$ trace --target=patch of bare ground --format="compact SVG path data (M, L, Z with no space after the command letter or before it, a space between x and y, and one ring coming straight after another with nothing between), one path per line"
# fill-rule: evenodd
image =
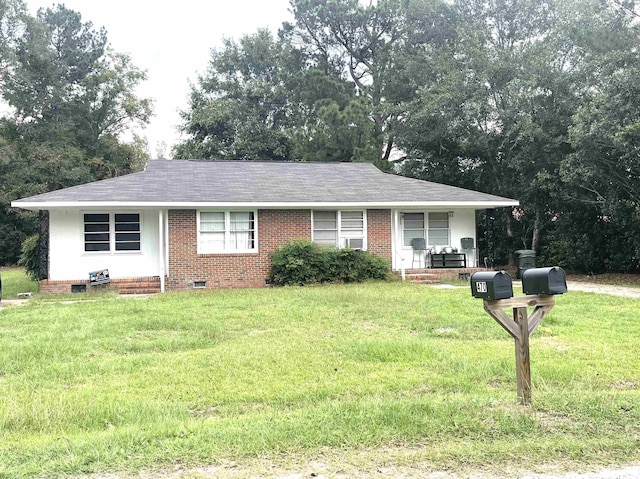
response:
M560 340L556 338L548 336L538 338L538 341L542 344L550 348L554 349L558 351L568 351L571 347Z
M637 390L640 385L638 381L630 380L619 380L610 384L610 387L615 390L622 391L626 391Z
M417 445L402 447L397 446L357 451L327 448L312 458L293 454L284 454L273 457L221 461L210 466L191 467L184 465L176 465L160 469L150 469L135 473L124 473L116 472L83 476L82 479L367 479L371 478L388 479L581 479L630 479L640 477L640 467L629 465L625 468L607 469L603 466L586 465L577 461L564 461L537 465L533 464L489 464L483 467L469 468L462 464L445 468L436 465L428 459L434 448Z
M567 276L568 280L583 283L592 283L606 285L613 285L640 288L640 274L630 274L614 273L596 274L590 275L569 273Z
M578 291L596 293L631 298L640 298L640 287L631 287L607 284L587 283L571 281L567 281L567 286L569 291Z

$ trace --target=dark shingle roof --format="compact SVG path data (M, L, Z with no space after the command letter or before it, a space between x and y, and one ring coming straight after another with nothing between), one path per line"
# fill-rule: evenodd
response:
M179 160L152 160L143 172L77 186L14 201L13 206L29 208L64 206L77 203L98 203L163 205L168 206L190 203L203 204L277 204L342 203L367 205L416 204L482 204L482 207L516 205L517 201L506 198L440 184L384 173L368 163L327 163Z

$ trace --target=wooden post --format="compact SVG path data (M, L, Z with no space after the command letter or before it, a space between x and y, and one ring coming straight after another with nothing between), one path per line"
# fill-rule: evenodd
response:
M531 404L531 383L530 358L528 320L527 311L526 307L513 308L513 317L518 326L520 336L515 338L515 351L516 365L517 387L517 396L520 404L527 406Z
M527 406L531 404L531 383L529 337L555 305L555 301L553 295L532 295L534 296L518 297L496 300L484 299L484 310L494 319L514 338L515 350L517 386L517 394L520 404ZM513 311L513 319L503 310L511 307ZM530 315L527 314L527 307L535 308Z

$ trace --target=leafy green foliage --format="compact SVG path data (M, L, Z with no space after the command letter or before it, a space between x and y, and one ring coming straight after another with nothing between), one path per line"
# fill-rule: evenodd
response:
M323 283L336 283L341 282L348 283L365 281L369 279L386 279L389 273L389 266L386 261L369 253L360 250L344 249L319 245L308 240L295 240L280 247L271 256L271 266L269 281L273 284L281 286L288 285L303 285Z
M254 35L242 37L239 44L227 38L221 51L212 51L212 59L206 76L200 79L199 86L193 87L190 100L190 109L183 113L184 125L181 129L192 137L175 148L175 155L180 158L289 160L291 145L284 131L288 117L285 80L284 75L295 60L291 50L284 44L276 41L267 30L262 30Z
M489 2L453 2L455 35L431 62L420 56L408 56L408 62L425 76L435 71L437 80L420 84L416 96L406 101L407 117L397 128L398 145L412 158L400 167L402 174L517 198L522 205L512 211L501 210L496 213L496 255L505 262L513 249L532 248L556 260L590 272L612 268L623 271L637 269L639 226L634 220L625 222L619 212L628 211L636 219L638 174L633 135L637 101L634 77L638 60L634 19L625 6L594 1L541 2L493 0ZM623 248L612 230L633 229Z
M10 210L9 204L14 199L140 170L147 159L146 146L138 137L127 143L119 138L131 126L148 122L151 112L150 100L138 97L135 93L138 84L146 78L146 74L134 66L129 58L109 49L105 29L94 29L91 23L82 21L80 14L60 5L39 11L35 18L29 15L21 0L0 0L0 93L12 109L0 122L0 217L0 264L15 264L18 258L20 242L35 230L32 216Z
M293 47L291 38L285 32L277 39L267 30L260 30L255 34L242 37L238 42L226 38L222 49L213 51L208 71L192 89L189 108L182 113L184 122L181 129L189 138L174 148L174 156L181 158L270 160L343 161L371 160L376 158L377 152L371 141L374 131L369 112L351 86L322 61Z
M27 237L22 244L21 251L21 255L18 264L23 267L24 267L27 274L33 281L38 281L40 279L40 259L39 236L40 235L37 234Z

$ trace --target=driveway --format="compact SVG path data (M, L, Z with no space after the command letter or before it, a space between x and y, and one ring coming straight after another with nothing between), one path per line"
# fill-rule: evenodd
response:
M612 285L601 284L581 282L571 281L567 282L568 291L579 291L604 294L632 298L640 298L640 288Z

